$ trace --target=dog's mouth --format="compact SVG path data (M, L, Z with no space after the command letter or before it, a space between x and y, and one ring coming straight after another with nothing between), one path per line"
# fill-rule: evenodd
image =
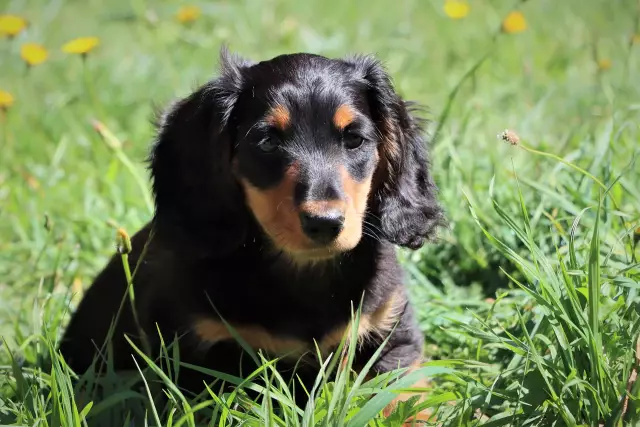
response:
M313 264L332 260L346 253L354 248L357 244L359 239L350 240L350 235L355 233L349 233L346 229L334 239L329 241L319 241L311 239L304 233L299 230L281 229L277 230L271 229L264 229L266 236L269 240L274 250L285 255L297 264Z

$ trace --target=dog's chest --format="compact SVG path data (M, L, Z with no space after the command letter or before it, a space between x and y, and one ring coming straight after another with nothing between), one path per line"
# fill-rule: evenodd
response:
M324 351L330 351L338 344L349 327L353 312L361 301L368 276L367 271L360 271L356 278L349 275L319 275L315 277L299 277L289 278L258 270L251 271L247 266L244 270L220 270L224 273L211 278L210 285L206 287L207 297L216 307L209 310L210 316L195 326L197 332L204 341L215 342L240 337L253 348L259 348L275 354L296 353L300 351L313 351L316 344ZM220 323L218 315L225 319Z

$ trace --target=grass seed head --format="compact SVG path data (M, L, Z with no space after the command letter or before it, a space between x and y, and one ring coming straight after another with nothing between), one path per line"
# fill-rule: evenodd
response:
M131 242L130 237L126 231L122 228L117 228L117 249L118 253L123 254L129 254L132 250L132 246Z
M512 145L518 145L520 138L514 131L507 129L504 130L504 131L498 134L498 138Z

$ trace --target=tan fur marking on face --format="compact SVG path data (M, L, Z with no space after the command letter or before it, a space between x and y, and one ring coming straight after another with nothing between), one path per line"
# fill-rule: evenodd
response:
M368 313L362 314L358 325L358 344L371 339L383 340L386 334L390 332L398 320L402 312L406 300L401 290L396 290L389 298L372 312ZM346 333L349 340L351 327L353 322L350 322L334 329L323 337L319 344L320 349L324 351L329 351L338 346Z
M294 202L294 191L299 173L299 165L295 162L287 169L281 182L274 188L263 190L254 187L246 180L241 178L240 181L244 188L247 203L254 216L277 249L284 251L295 264L306 265L325 259L331 258L334 254L330 248L315 248L312 242L303 232Z
M225 341L235 341L237 335L254 349L261 349L275 355L289 355L298 356L309 350L304 342L295 339L279 337L270 333L264 328L257 326L238 326L231 325L236 336L234 336L229 328L223 322L210 318L202 318L195 321L193 325L193 330L199 339L211 345Z
M372 182L372 175L360 182L353 179L344 166L339 166L343 189L347 197L343 200L314 201L304 203L297 209L294 202L294 192L299 174L299 165L295 163L287 169L281 182L274 188L263 190L257 188L243 178L239 178L245 193L247 204L254 216L277 249L284 251L295 264L308 265L331 258L341 252L353 249L361 239L363 231L363 223ZM329 209L337 209L344 213L345 219L343 230L333 243L325 247L318 247L303 233L299 217L299 211L321 214Z
M343 129L354 121L355 117L355 111L349 106L344 104L339 106L336 110L334 114L333 121L335 126L339 129Z
M289 110L282 105L277 105L269 111L266 117L266 121L273 126L281 130L285 130L289 127L291 119Z
M299 170L298 164L294 163L287 169L281 182L274 188L266 190L259 189L253 186L245 179L240 180L244 188L247 203L253 214L273 243L280 249L287 251L300 250L311 246L311 242L305 235L302 230L293 198Z
M341 250L349 250L356 246L362 236L363 225L362 222L366 212L369 195L371 188L372 176L367 177L364 181L358 182L351 177L348 171L344 166L340 166L340 172L342 179L343 188L348 198L345 214L345 219L343 231L336 240L335 246Z

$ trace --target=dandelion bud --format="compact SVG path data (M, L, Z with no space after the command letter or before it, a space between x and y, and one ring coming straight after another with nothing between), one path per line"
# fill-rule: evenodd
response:
M131 242L130 237L126 231L122 228L118 228L117 233L117 249L118 253L123 254L129 254L132 250L132 246Z

